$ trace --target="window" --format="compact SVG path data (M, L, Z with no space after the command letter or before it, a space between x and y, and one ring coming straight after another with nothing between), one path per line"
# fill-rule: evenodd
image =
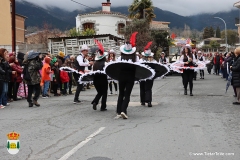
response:
M94 23L87 23L83 24L83 29L85 30L89 28L90 29L94 29Z
M124 34L124 32L125 24L121 23L119 23L118 26L118 34Z

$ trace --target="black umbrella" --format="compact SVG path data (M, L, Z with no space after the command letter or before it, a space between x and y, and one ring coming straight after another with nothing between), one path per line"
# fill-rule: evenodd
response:
M125 76L120 74L122 70L122 69L131 68L131 69L135 68L136 72L135 73L135 80L141 80L152 79L154 77L155 73L156 72L149 67L145 65L138 63L129 62L125 61L117 61L115 62L111 62L105 67L105 71L108 76L115 80L119 80L121 76Z
M156 72L154 78L154 79L158 77L161 77L165 75L169 72L169 68L166 66L158 63L150 62L143 62L145 63L141 63L149 66Z

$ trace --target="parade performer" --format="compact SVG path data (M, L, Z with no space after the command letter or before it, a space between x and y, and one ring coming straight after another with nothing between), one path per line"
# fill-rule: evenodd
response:
M201 51L198 51L197 57L198 61L205 62L205 57L203 56ZM204 69L200 70L200 79L204 79L204 70L202 70Z
M102 73L98 73L98 71L103 71L103 68L104 70L106 60L107 52L104 52L104 48L100 42L96 40L95 41L96 43L99 47L99 51L98 49L97 54L95 58L95 62L93 66L93 72L95 72L93 79L93 83L97 91L97 94L92 102L93 108L95 111L97 108L97 104L98 104L101 97L102 97L101 106L100 112L101 111L106 111L107 109L106 110L107 104L106 106L107 96L108 86L107 75Z
M108 62L116 61L116 55L114 54L116 54L114 50L112 48L109 52L109 53L107 61ZM113 84L115 89L115 94L117 94L117 85L116 81L112 80L109 81L110 94L108 95L113 95L113 91L112 86Z
M126 42L125 44L120 47L121 55L118 59L117 62L112 62L107 65L105 69L106 74L110 77L116 80L118 80L119 84L119 94L117 104L117 115L115 119L121 118L126 119L128 118L127 114L127 110L130 100L130 96L134 85L134 81L137 80L145 79L150 78L150 79L154 77L155 73L153 70L142 64L138 63L139 59L136 55L136 36L138 32L135 32L131 35L130 42Z
M204 69L206 65L205 63L199 62L201 61L196 62L195 56L191 53L191 47L189 45L185 45L187 46L184 46L182 51L182 55L179 60L178 62L175 62L171 64L171 68L174 69L178 70L179 69L183 69L183 76L184 90L184 94L187 95L187 88L189 82L190 93L190 96L193 96L192 92L193 88L193 82L194 72L195 70Z
M152 89L154 80L152 79L148 79L150 80L142 81L140 83L140 97L141 105L145 106L145 103L148 103L148 107L152 107ZM150 42L146 45L148 46L145 46L144 50L145 50L142 54L143 56L141 60L140 58L140 62L157 62L157 61L153 59L153 57L154 53L152 53L150 47L152 43L153 42Z
M89 55L88 54L89 49L87 45L82 45L80 52L81 52L80 55L78 55L74 63L75 70L76 69L79 73L79 74L74 72L73 75L76 82L78 82L80 76L80 72L83 73L84 73L84 71L85 67L89 66L93 64L93 62L86 62L85 60L85 56ZM79 100L79 96L81 91L83 87L83 84L77 83L77 88L75 93L74 102L73 102L74 104L82 102Z
M184 64L185 67L193 67L195 62L196 62L195 56L191 53L191 49L188 47L184 47L183 51L182 52L182 56L181 56L179 61ZM192 69L184 69L183 72L184 89L184 95L187 95L187 88L189 82L190 93L190 96L193 96L192 92L193 86L194 70Z

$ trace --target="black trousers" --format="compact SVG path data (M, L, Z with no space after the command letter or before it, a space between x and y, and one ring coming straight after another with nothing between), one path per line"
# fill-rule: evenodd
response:
M98 104L100 99L101 99L102 96L101 107L101 109L105 109L107 105L106 106L107 97L108 85L107 76L105 75L95 75L94 78L93 83L95 87L96 91L97 89L97 94L92 102L92 104L94 103Z
M154 80L148 80L144 81L141 81L140 84L140 98L141 102L145 103L146 102L152 102L152 89Z
M79 97L81 90L82 92L83 84L79 84L78 79L79 81L80 74L74 73L73 74L74 78L77 84L77 88L75 94L74 100L79 100Z
M41 89L40 84L41 83L33 85L28 85L28 95L27 100L30 104L32 101L32 95L34 91L35 91L34 95L33 100L37 101L39 97Z
M112 83L114 86L116 92L117 90L117 83L113 81L112 80L109 84L110 91L112 94Z
M57 95L57 90L59 85L58 84L58 83L53 82L51 86L53 91L54 95Z
M211 68L211 66L207 66L207 70L210 75L211 73L212 66Z
M73 76L72 78L73 74L72 73L68 73L69 78L68 87L69 93L72 93L72 84Z
M127 108L130 101L130 97L134 84L134 79L130 78L132 79L129 79L119 80L119 94L117 104L117 114L121 114L121 112L125 112L123 113L127 114Z
M184 70L183 71L183 77L184 83L184 87L186 90L189 82L190 93L191 91L192 93L193 85L193 80L194 74L194 70L186 69Z
M17 94L20 83L16 82L9 82L8 85L8 98L10 99L17 100Z
M68 82L64 82L66 83L62 83L63 85L62 93L65 94L67 94L67 88Z
M200 77L203 78L204 78L204 70L200 70Z
M215 71L216 75L219 75L220 68L220 64L216 64L215 67Z

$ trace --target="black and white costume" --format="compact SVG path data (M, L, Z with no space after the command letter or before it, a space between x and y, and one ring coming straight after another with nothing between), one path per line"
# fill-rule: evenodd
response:
M201 51L198 51L198 58L197 56L198 61L205 62L205 58L202 54ZM204 79L204 70L200 70L200 79Z

